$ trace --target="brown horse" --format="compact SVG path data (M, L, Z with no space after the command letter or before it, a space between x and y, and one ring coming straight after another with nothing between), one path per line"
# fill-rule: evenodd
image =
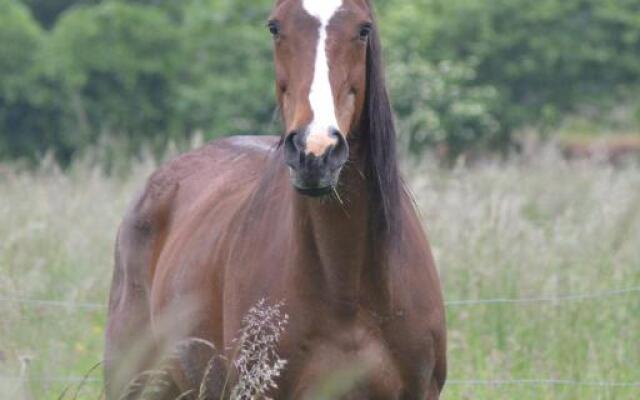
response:
M286 131L282 137L238 137L216 141L169 163L155 172L125 217L117 238L116 263L110 298L105 363L108 399L120 398L128 380L150 368L162 349L178 349L169 369L172 385L181 392L202 389L207 399L228 398L223 389L239 378L233 372L234 342L249 310L263 299L270 303L282 303L290 319L277 346L278 356L288 361L276 381L277 387L261 395L278 399L306 399L330 377L357 365L361 372L338 397L345 399L438 399L446 377L446 332L441 288L430 249L411 198L399 177L392 111L385 87L378 33L370 0L277 0L268 25L274 40L277 95ZM215 344L216 353L204 346L177 346L188 337ZM230 361L209 362L215 354L226 356Z

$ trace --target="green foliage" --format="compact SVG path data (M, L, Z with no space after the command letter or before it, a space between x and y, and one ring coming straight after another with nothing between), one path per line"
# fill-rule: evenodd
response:
M63 161L107 135L132 149L149 140L161 148L166 142L202 132L206 139L234 133L274 132L273 72L270 39L264 28L272 0L0 0L0 157L33 157L52 147ZM405 141L416 152L433 145L446 145L451 156L482 149L507 148L516 130L524 126L554 127L571 112L602 107L612 108L631 96L628 88L640 85L640 3L636 0L487 0L377 0L394 101Z
M394 48L393 57L400 60L418 57L434 62L450 60L463 61L471 60L476 63L476 82L481 85L493 85L506 95L508 117L520 124L552 124L557 122L562 113L573 110L576 105L602 93L611 93L616 87L639 81L640 73L640 3L632 0L425 0L417 0L389 9L387 28L391 42L405 44Z
M95 141L98 134L106 132L113 135L127 135L135 145L142 140L165 139L177 130L179 122L173 106L181 57L181 43L178 30L170 21L165 13L152 7L115 2L108 2L97 6L75 8L61 18L52 33L47 51L48 71L55 81L61 83L64 90L65 100L69 105L69 117L66 121L68 135L64 142L75 148L81 148Z
M60 14L71 7L83 4L96 4L101 0L23 0L23 3L30 8L35 18L46 28L51 28L55 23Z
M0 87L3 98L10 99L16 98L27 85L31 75L37 52L42 40L42 32L23 5L10 0L0 0L0 34L3 44L0 50L0 78L2 83Z
M47 104L45 90L38 76L37 69L39 53L43 44L43 33L37 23L33 20L26 7L15 1L9 0L0 0L0 157L30 152L40 148L39 143L50 140L50 135L47 129L50 125L55 125L55 118L51 119L54 105Z
M500 96L494 87L474 85L475 73L471 65L441 62L435 66L421 59L415 59L408 62L392 64L388 70L395 108L399 118L400 133L415 154L424 151L425 146L438 146L447 151L450 158L455 158L466 151L501 146L509 142L509 132L500 114Z
M241 132L263 133L273 125L274 107L271 42L263 25L271 5L271 0L257 2L230 2L191 0L179 3L166 1L122 0L105 1L89 6L82 1L59 3L66 11L60 15L50 33L45 34L30 17L25 7L8 0L0 0L20 11L21 19L2 13L13 22L0 28L0 51L9 54L1 60L11 60L12 65L0 67L12 70L2 74L2 100L9 95L39 93L39 99L46 109L20 107L25 121L43 121L49 124L37 130L5 118L0 126L0 133L7 144L0 147L3 157L28 156L34 158L49 147L54 149L59 159L69 160L74 153L96 143L106 135L127 152L140 148L142 142L150 142L163 149L168 140L179 140L199 130L208 138ZM21 28L22 40L13 39L14 26ZM26 39L37 42L37 46L23 43ZM0 110L7 113L12 110L3 105ZM36 10L38 3L32 2Z
M213 137L243 132L258 133L268 131L274 117L275 103L271 43L265 25L272 0L233 2L223 2L216 0L191 2L184 10L184 21L181 28L185 46L185 61L181 75L178 101L176 106L189 128L206 129L205 137Z

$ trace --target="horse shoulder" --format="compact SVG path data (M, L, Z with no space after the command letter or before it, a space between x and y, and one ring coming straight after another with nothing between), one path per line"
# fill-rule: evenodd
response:
M429 242L419 212L408 198L404 204L402 238L398 243L396 250L392 253L390 261L393 278L391 282L394 301L397 307L395 317L387 328L387 341L398 350L396 354L404 360L399 364L413 366L404 372L417 390L435 390L443 387L447 372L445 311L439 276ZM423 371L424 375L412 374L417 371Z

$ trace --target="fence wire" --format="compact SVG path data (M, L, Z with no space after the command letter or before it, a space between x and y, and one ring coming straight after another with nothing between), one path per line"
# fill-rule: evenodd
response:
M523 298L502 298L482 299L454 300L446 301L445 306L450 307L510 304L519 305L549 303L560 303L603 299L623 296L635 294L640 294L640 287L633 287L629 288L618 289L590 294L581 294L558 296L550 296ZM45 306L72 309L102 310L106 309L106 305L98 303L89 303L65 301L53 300L45 300L16 297L0 297L0 303L11 304L20 304L36 306Z
M588 387L617 388L640 388L640 382L591 381L584 381L564 379L511 379L489 380L479 380L449 379L445 382L447 386L493 386L497 387L508 386L565 386ZM20 377L0 376L0 381L9 382L15 384L24 384L36 382L46 384L102 384L102 379L97 378L73 376L69 377L45 378L39 378L35 379Z
M461 386L571 386L621 388L640 388L640 382L621 382L599 381L583 381L559 379L528 379L496 380L460 380L452 379L446 381L446 385Z
M0 382L8 382L14 384L23 384L35 382L39 383L48 384L101 384L102 380L98 378L88 378L76 376L64 377L38 378L32 378L9 376L0 376Z
M36 306L41 306L56 307L72 309L82 309L97 310L106 309L106 306L104 304L94 303L86 303L65 301L51 300L45 300L24 298L18 297L13 298L5 297L0 297L0 303L11 304L20 304Z
M444 302L447 307L512 304L517 305L544 304L557 304L572 302L594 300L625 296L635 294L640 294L640 287L630 287L589 294L581 294L557 296L548 296L524 298L499 298L485 299L453 300ZM507 386L571 386L617 388L640 388L640 382L588 381L582 381L566 379L512 379L480 380L448 379L446 385L457 386L492 386L496 387ZM105 304L51 300L45 300L16 297L0 297L0 303L63 308L70 310L78 309L91 310L106 310ZM63 377L41 378L35 379L23 377L0 376L0 382L9 382L17 385L33 382L48 384L101 384L102 380L98 378L72 377Z
M559 303L575 301L595 300L628 295L637 293L640 294L640 287L633 287L631 288L619 289L591 294L582 294L572 295L523 298L498 298L490 299L468 300L459 300L447 301L446 304L449 307L465 306L484 305L507 304L529 304L552 303Z

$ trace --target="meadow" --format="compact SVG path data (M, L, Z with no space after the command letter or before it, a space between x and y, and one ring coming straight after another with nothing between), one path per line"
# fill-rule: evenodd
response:
M640 180L640 167L633 164L615 167L597 162L566 162L551 151L531 158L442 169L428 160L405 167L434 250L448 304L450 378L443 399L597 399L634 400L640 398ZM128 203L155 165L153 161L141 161L124 173L108 174L92 160L78 160L64 171L45 159L37 170L0 166L0 398L21 400L66 398L97 399L101 394L101 369L91 370L102 357L106 299L111 277L113 242L117 226ZM80 386L78 380L89 373L87 381Z

